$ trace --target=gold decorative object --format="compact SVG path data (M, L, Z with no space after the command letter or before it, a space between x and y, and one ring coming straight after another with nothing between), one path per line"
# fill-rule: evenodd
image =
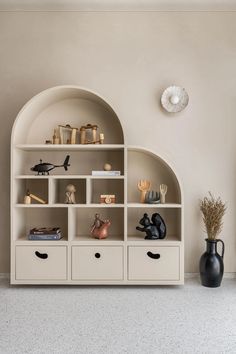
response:
M53 144L60 144L60 138L58 134L58 129L54 129L53 140Z
M59 125L59 130L60 144L76 144L76 135L78 128L72 127L68 124L64 125Z
M81 126L80 131L80 143L83 144L103 144L104 140L104 134L100 132L99 139L97 139L97 132L98 126L96 125L88 124L85 126Z

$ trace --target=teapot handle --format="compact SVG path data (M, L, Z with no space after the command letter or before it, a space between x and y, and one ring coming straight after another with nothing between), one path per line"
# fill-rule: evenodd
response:
M217 239L217 243L220 242L221 242L222 246L222 255L221 256L223 260L225 250L225 246L224 243L221 239Z

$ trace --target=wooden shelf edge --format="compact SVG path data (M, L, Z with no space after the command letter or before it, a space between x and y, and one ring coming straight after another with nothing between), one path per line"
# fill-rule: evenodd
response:
M127 207L130 208L181 208L182 206L182 204L178 203L173 203L157 204L139 203L127 203Z
M38 151L36 150L45 151L74 151L79 150L83 151L106 150L120 150L124 149L125 145L123 144L70 144L21 144L17 144L12 147L22 150L27 151Z

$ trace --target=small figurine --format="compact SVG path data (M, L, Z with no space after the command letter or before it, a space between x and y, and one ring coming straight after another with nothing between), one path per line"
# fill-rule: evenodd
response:
M53 144L60 144L60 138L59 138L57 129L54 129L53 140Z
M38 202L42 204L47 204L46 201L45 201L39 197L29 192L29 191L28 189L27 193L24 198L24 204L31 204L31 199L33 199Z
M111 171L112 166L110 165L112 164L106 163L105 163L103 167L104 171Z
M31 168L31 171L35 171L38 172L38 175L45 175L45 174L49 175L49 172L54 169L60 167L64 167L65 171L67 171L69 166L70 166L69 161L70 157L71 156L67 155L65 160L63 164L64 165L54 165L51 163L44 162L44 164L40 158L40 163Z
M95 219L93 224L91 228L91 234L97 239L104 239L108 237L108 228L110 227L111 223L109 220L104 220L100 219L100 215L96 213L95 215Z
M85 126L81 126L80 131L80 143L83 144L103 144L104 142L104 134L100 132L99 139L97 139L97 132L98 126L96 125L88 124Z
M167 185L163 184L161 184L160 187L160 196L161 204L164 204L165 202L165 196L167 192L168 188Z
M100 133L99 136L99 141L101 145L102 143L103 145L104 141L105 138L103 133Z
M151 204L155 204L160 203L160 194L159 192L151 191L147 191L145 197L145 203Z
M144 227L140 227L138 226L135 228L139 231L147 233L146 234L145 239L153 240L160 239L164 239L166 235L166 226L164 221L160 214L156 213L153 214L151 219L152 223L151 222L149 218L147 213L145 213L143 217L138 223Z
M75 194L76 190L75 186L72 184L68 184L66 188L66 193L65 191L66 196L65 201L66 204L76 204Z
M100 203L103 204L114 204L115 202L115 195L100 195Z
M141 195L140 202L143 203L145 202L145 197L146 193L150 188L151 182L147 180L140 180L137 185L139 190L141 193Z
M31 198L29 194L27 193L28 194L24 196L24 204L31 204Z
M71 127L70 124L66 124L65 126L61 125L59 125L59 132L60 140L60 144L76 144L76 136L78 129L79 128Z

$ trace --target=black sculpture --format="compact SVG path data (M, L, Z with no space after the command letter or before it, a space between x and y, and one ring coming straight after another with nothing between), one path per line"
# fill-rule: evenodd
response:
M40 158L40 163L31 168L32 171L38 172L38 175L49 175L49 172L54 169L60 167L64 167L65 171L67 171L69 166L70 166L69 161L70 157L71 156L67 155L63 164L61 165L55 165L51 163L43 162Z
M139 231L147 233L146 234L145 239L155 240L158 239L164 239L166 235L166 225L163 219L159 213L155 213L152 215L151 222L150 220L147 213L145 213L143 217L138 223L144 227L140 227L138 226L135 228Z
M154 204L160 203L160 193L155 191L147 191L145 197L145 203Z

